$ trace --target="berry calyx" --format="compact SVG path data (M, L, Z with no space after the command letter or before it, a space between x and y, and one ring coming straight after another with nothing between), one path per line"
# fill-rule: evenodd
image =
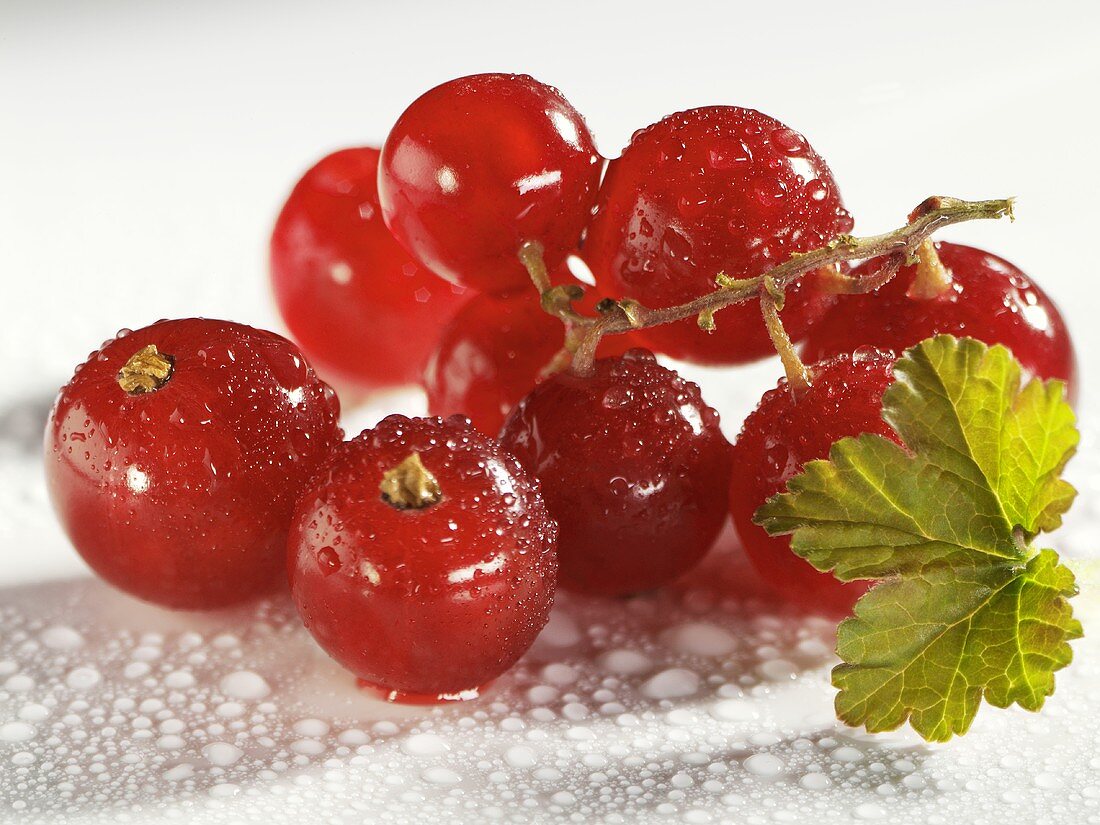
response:
M866 345L899 353L927 338L940 334L971 337L989 344L1004 344L1030 375L1065 380L1072 399L1075 390L1076 360L1070 335L1060 312L1048 296L1016 266L995 255L973 247L946 242L934 244L935 254L949 280L946 289L928 289L928 276L922 272L923 263L902 268L893 279L870 294L843 297L812 329L803 344L802 355L808 361L819 361ZM877 264L871 261L853 270L852 276L867 276Z
M464 417L414 419L394 415L339 447L299 500L290 535L288 565L292 596L306 626L331 657L390 700L417 701L468 697L503 672L526 651L548 619L555 587L555 528L535 481L496 441L476 431Z
M194 609L222 607L275 591L285 583L285 543L294 501L314 470L343 436L338 424L339 404L332 390L319 379L292 343L272 333L225 321L185 319L165 321L116 337L90 356L60 393L51 414L46 437L46 478L53 504L77 551L98 575L133 596L168 607Z
M649 351L632 350L623 356L597 360L588 377L562 371L541 382L512 412L502 428L501 442L540 482L550 513L559 523L559 581L565 588L595 594L624 595L664 585L694 566L710 548L726 519L730 448L719 428L718 414L702 400L698 387L658 364Z
M442 497L442 491L436 478L424 465L418 452L413 452L403 461L392 469L384 472L379 488L383 500L397 509L421 509L437 504Z
M465 300L462 288L445 283L414 259L393 237L382 220L377 188L379 150L369 147L342 149L319 160L297 183L280 212L270 240L270 272L278 309L290 332L322 376L356 393L368 393L417 383L425 362L437 343L438 330Z
M772 536L752 521L755 511L773 496L784 491L789 480L800 473L806 462L827 457L833 444L841 438L874 432L897 441L897 434L881 417L882 395L893 380L894 355L866 348L809 366L810 383L795 394L786 378L765 394L753 412L746 419L733 446L729 508L743 548L756 570L778 595L807 611L836 615L846 613L867 588L866 582L841 583L791 552L789 536Z
M801 252L820 247L853 227L828 166L801 135L762 113L737 107L712 106L672 115L635 134L622 156L610 163L582 252L604 294L628 296L656 309L681 304L712 291L719 272L735 280L755 277ZM711 333L700 329L694 318L641 331L641 339L654 349L677 358L705 364L736 364L764 357L773 351L756 306L726 308ZM784 321L793 340L799 340L832 301L810 273L786 287Z
M172 356L159 353L155 344L150 344L136 352L123 366L118 373L118 383L123 390L131 395L138 395L159 390L171 377L174 361Z
M528 274L518 255L524 242L540 243L546 266L553 271L578 244L594 200L601 171L600 157L583 119L560 92L525 75L481 74L451 80L424 93L401 115L384 144L379 172L379 192L385 221L397 238L428 268L451 281L487 292L502 292L527 286Z

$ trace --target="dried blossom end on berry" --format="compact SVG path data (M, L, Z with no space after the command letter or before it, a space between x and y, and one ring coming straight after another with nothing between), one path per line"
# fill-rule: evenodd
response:
M385 473L379 487L382 499L396 509L402 510L413 509L424 509L438 503L442 497L442 490L435 476L425 467L419 453L413 452L399 464Z
M137 351L118 372L118 382L120 387L130 395L139 395L157 391L170 380L174 367L174 358L170 355L160 353L156 345L150 344Z

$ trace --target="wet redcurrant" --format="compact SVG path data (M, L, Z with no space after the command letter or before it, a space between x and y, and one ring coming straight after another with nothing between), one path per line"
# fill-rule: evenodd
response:
M709 550L726 518L730 448L719 427L718 414L702 400L698 387L657 363L649 351L635 349L620 357L597 360L589 377L563 371L542 381L512 412L502 428L501 442L541 481L549 509L559 525L559 580L564 588L598 594L631 594L665 584L691 568Z
M46 433L46 476L53 503L76 549L97 574L129 594L168 607L194 609L227 606L285 586L286 539L293 505L306 480L343 436L338 426L339 404L330 388L319 379L292 343L272 333L225 321L186 319L163 321L109 341L83 364L57 398Z
M827 457L833 443L844 437L874 432L897 441L899 436L881 418L882 395L893 379L893 355L867 348L811 366L812 385L793 396L786 379L781 380L776 388L765 393L755 410L747 417L733 448L733 468L730 490L730 511L741 542L754 567L778 595L808 611L836 615L847 613L868 585L863 582L840 583L831 574L819 572L791 551L789 536L771 537L752 521L753 514L766 500L786 489L787 482L800 472L806 462Z
M332 657L366 683L391 699L408 700L466 698L510 667L532 643L547 620L555 588L555 528L534 480L496 441L478 432L463 417L409 419L395 414L341 447L300 499L291 531L288 560L292 596L307 628Z
M917 274L917 266L904 267L892 280L871 294L844 297L812 328L803 345L803 357L812 363L868 344L900 355L904 350L937 333L971 337L989 344L1002 344L1008 347L1027 372L1045 379L1056 378L1066 381L1071 392L1075 389L1075 355L1066 324L1052 300L1019 269L1004 259L972 247L940 242L934 246L949 275L937 295L909 297ZM862 275L878 264L872 261L859 266L852 275Z
M713 290L719 272L734 278L754 277L788 259L791 254L817 247L853 227L829 168L802 135L760 112L736 107L712 106L672 115L635 134L620 158L611 161L582 251L601 291L614 297L627 296L655 309L680 304ZM717 331L707 334L691 318L641 331L641 338L653 349L677 358L705 364L734 364L761 358L774 352L756 302L724 309L717 317ZM820 289L814 274L787 288L783 320L792 339L798 341L831 300Z
M482 294L470 299L441 334L437 349L429 361L424 377L429 413L439 416L463 413L483 432L496 436L510 410L532 389L564 344L564 328L560 320L546 313L541 307L538 294L529 286L523 290L501 295ZM620 355L632 346L633 333L607 336L601 341L599 356ZM587 291L585 298L575 306L582 311L591 310L596 297ZM553 283L564 284L570 281L560 275Z
M378 188L386 222L398 239L429 268L452 281L487 292L501 292L526 285L528 276L518 257L521 245L529 240L541 244L547 268L553 269L576 247L588 219L601 173L601 162L583 119L558 91L524 75L480 74L449 81L421 95L400 117L384 144Z
M359 392L391 388L417 382L429 354L435 346L439 328L462 302L462 288L446 283L416 262L392 236L382 221L377 192L378 150L367 147L341 150L322 159L305 174L292 191L275 224L270 246L271 277L279 310L290 331L322 377Z

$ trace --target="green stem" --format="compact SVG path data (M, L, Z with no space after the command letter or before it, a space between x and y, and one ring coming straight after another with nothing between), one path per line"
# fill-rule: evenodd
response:
M787 261L754 278L734 280L723 276L716 278L719 286L716 290L680 305L652 310L634 301L617 303L599 317L584 316L574 310L570 302L576 298L562 292L563 287L546 287L545 270L530 266L531 250L538 244L526 243L519 253L542 296L544 309L570 325L587 328L590 334L601 336L621 333L703 315L702 323L710 323L714 313L726 307L759 298L767 278L780 291L810 272L833 267L840 263L863 260L893 255L887 265L874 274L874 280L860 288L850 276L840 276L848 279L846 291L867 291L866 287L879 287L895 273L901 261L916 258L920 247L933 233L946 226L973 220L996 219L1012 215L1012 199L972 201L936 196L925 200L911 213L908 225L887 233L867 237L841 236L822 248L794 255ZM591 349L582 345L577 353ZM540 265L542 248L538 248Z
M781 360L792 395L796 397L810 386L810 374L797 352L780 318L783 297L782 292L777 291L770 281L766 281L764 290L760 296L761 309L767 330L775 349Z
M918 259L915 277L907 292L908 297L918 300L931 300L946 292L952 286L952 273L943 263L933 242L929 237L919 246Z

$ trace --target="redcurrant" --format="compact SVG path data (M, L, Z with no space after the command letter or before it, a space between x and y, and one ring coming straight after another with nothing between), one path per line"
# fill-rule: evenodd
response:
M379 192L386 223L400 241L430 269L454 282L489 292L500 292L524 286L529 278L517 255L522 244L530 240L541 244L547 268L553 269L576 247L588 219L601 173L601 161L583 119L557 90L524 75L480 74L449 81L421 95L399 118L384 145L379 176Z
M166 320L109 341L80 367L56 400L46 435L46 475L51 498L75 547L97 574L131 595L169 607L195 609L225 606L273 591L285 583L285 545L294 501L313 470L341 438L338 401L290 342L275 334L234 323L203 319Z
M393 415L341 447L299 501L291 532L288 561L292 595L307 628L336 661L391 699L455 698L471 694L511 666L531 644L548 619L555 587L555 528L534 480L494 440L476 431L464 417L414 419Z
M716 276L723 272L733 278L751 278L788 259L791 254L817 247L853 227L828 167L803 136L760 112L736 107L713 106L675 114L635 134L620 158L611 162L599 194L597 209L581 251L603 293L617 297L626 296L652 307L666 307L688 301L714 289ZM723 310L717 317L717 330L711 334L701 331L693 318L640 331L642 339L655 350L680 359L706 364L735 364L760 358L774 352L756 304L752 302ZM811 275L787 288L783 319L793 340L799 339L830 302Z
M378 150L368 147L340 150L322 159L303 176L291 193L276 222L270 245L271 276L279 309L291 333L322 376L360 391L373 391L417 382L424 365L435 344L439 328L461 303L462 288L445 283L417 263L392 236L382 220L377 191Z
M929 297L910 296L918 267L905 267L889 282L871 294L844 297L810 331L802 350L807 361L818 361L868 344L897 354L931 336L942 334L973 337L988 344L1004 344L1029 373L1045 379L1054 378L1065 380L1072 393L1076 370L1073 346L1063 318L1050 298L1014 265L994 255L975 248L949 243L934 245L950 277L940 293ZM876 262L866 262L851 273L858 276L869 273Z
M438 347L429 361L424 377L430 415L443 416L462 413L486 434L497 435L509 411L532 389L563 346L564 330L561 321L545 312L540 305L538 294L529 286L521 291L500 295L482 294L470 299L441 334ZM633 333L607 336L600 343L599 354L604 357L621 354L632 346ZM577 306L581 311L592 308L595 296L588 293ZM560 274L553 283L563 284L571 282Z
M800 472L807 461L826 458L833 443L844 437L873 432L897 441L898 436L881 417L882 395L893 380L894 356L867 347L854 354L844 354L811 367L812 384L794 396L785 378L774 389L767 392L746 420L734 445L730 505L733 521L747 555L763 579L783 598L809 611L844 615L868 587L864 582L841 583L830 574L820 572L791 551L789 536L771 537L751 520L755 511L771 497L785 490L788 481Z
M620 357L597 360L590 377L563 371L544 380L512 411L502 430L501 441L541 482L548 506L559 525L559 579L563 587L596 594L630 594L663 585L691 568L709 549L726 519L730 448L719 428L718 414L702 400L698 387L658 364L649 351L634 349Z

